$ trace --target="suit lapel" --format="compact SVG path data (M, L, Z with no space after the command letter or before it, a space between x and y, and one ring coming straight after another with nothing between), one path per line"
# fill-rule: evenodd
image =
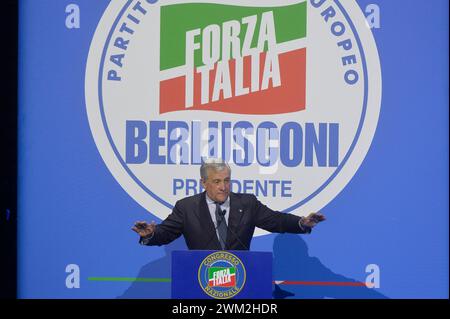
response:
M234 240L238 240L234 237L237 235L237 231L239 228L240 223L243 216L243 208L242 204L240 200L234 193L230 193L230 212L228 221L228 225L227 240L226 247L229 247L233 239ZM230 231L233 230L234 234Z

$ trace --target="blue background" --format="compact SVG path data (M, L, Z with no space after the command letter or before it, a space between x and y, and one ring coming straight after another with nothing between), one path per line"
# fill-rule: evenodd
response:
M374 2L381 8L381 28L373 30L381 61L383 81L383 97L379 123L371 148L361 167L344 190L322 210L328 219L307 236L271 234L253 239L251 249L255 251L274 251L274 276L276 280L364 282L367 275L365 269L368 264L377 264L380 268L380 288L285 285L278 285L273 296L280 298L448 298L448 10L448 0L421 1L417 0L358 0L361 9ZM54 1L50 0L21 0L20 5L19 48L19 252L18 289L20 298L169 298L171 283L103 282L87 280L91 277L129 277L170 278L170 251L186 248L182 239L164 247L144 247L137 244L137 235L130 230L134 221L152 218L121 187L108 171L94 143L88 123L84 98L84 75L89 46L98 22L109 1L103 0ZM78 4L81 11L81 29L65 28L65 8L70 3ZM74 263L80 266L81 289L66 289L66 265Z

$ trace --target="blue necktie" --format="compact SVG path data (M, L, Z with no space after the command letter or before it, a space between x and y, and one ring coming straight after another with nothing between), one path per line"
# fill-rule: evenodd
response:
M227 226L224 214L221 214L222 211L220 205L222 204L218 202L215 202L216 206L215 214L217 222L217 228L219 236L219 241L221 245L222 249L225 249L226 240L227 236Z

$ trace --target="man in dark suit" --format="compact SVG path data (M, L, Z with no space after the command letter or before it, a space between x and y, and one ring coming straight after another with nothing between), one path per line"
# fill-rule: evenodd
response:
M142 221L136 222L132 229L140 235L140 243L146 245L165 245L177 239L180 235L184 235L188 248L200 250L249 250L250 243L256 226L270 232L283 233L310 233L313 226L326 219L321 213L312 213L306 217L300 217L290 214L274 211L261 203L254 195L230 193L231 170L227 163L219 159L210 159L203 163L200 170L202 183L205 192L179 200L175 205L172 212L161 224L157 225L153 222L149 224Z

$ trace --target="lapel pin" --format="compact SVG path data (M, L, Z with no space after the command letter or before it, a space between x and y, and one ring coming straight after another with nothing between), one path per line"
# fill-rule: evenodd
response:
M239 212L242 213L242 209L239 209Z

